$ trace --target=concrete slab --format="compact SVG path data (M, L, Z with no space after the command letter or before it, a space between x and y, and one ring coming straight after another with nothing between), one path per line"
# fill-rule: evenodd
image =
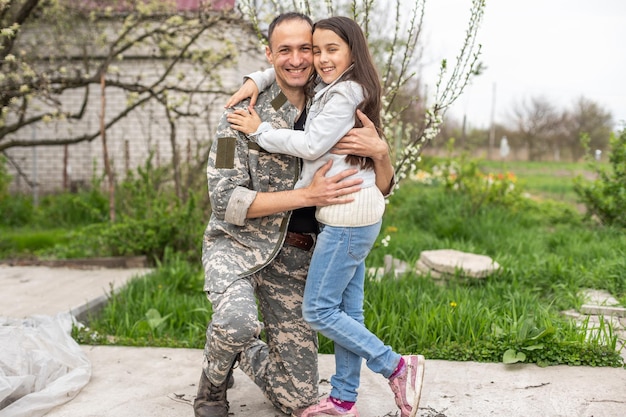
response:
M602 306L620 306L619 302L612 294L605 290L589 289L585 289L581 291L580 296L585 300L585 304L595 305Z
M600 315L626 318L626 308L622 307L617 299L613 297L610 293L604 290L587 289L582 292L582 296L585 301L581 307L580 312L587 315Z
M605 316L626 317L626 308L622 307L600 306L595 305L583 304L580 309L581 313L588 315L601 315Z
M533 417L567 417L584 416L623 417L626 404L626 371L622 369L559 366L542 368L532 365L517 365L507 366L500 364L427 360L423 391L418 417L471 417L482 416ZM202 351L190 349L132 348L123 347L83 346L93 366L92 380L72 401L49 412L45 417L174 417L193 416L192 404L201 367ZM242 417L268 417L283 415L273 408L250 379L237 368L234 373L235 385L228 393L232 415ZM363 367L358 407L361 417L396 416L397 410L391 392L383 378ZM334 370L334 356L320 354L320 377L327 382ZM321 383L321 395L328 393L328 383Z

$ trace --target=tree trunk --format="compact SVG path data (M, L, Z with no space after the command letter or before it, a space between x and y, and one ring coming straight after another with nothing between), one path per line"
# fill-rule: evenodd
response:
M182 201L184 201L182 188L181 184L180 163L180 158L178 150L176 143L176 126L175 121L170 112L166 106L166 113L170 126L170 141L172 149L172 163L174 178L175 192L178 198Z
M63 168L63 189L66 193L69 188L70 187L68 175L68 164L69 154L68 145L64 145L64 149Z
M108 179L109 210L110 220L113 224L115 221L116 214L115 211L115 183L108 156L108 151L106 139L105 116L105 108L106 102L105 89L106 85L105 80L105 74L104 71L101 75L101 107L100 130L103 147L103 159L105 172Z

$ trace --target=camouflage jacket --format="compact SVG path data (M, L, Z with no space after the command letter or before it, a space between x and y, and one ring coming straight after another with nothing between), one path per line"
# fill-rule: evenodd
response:
M285 212L254 219L246 219L247 212L258 192L270 192L292 190L300 172L300 160L292 156L268 153L247 139L245 135L231 128L226 118L229 109L222 115L210 153L207 166L208 188L212 213L204 234L202 260L205 272L205 291L222 292L234 281L262 269L276 256L282 245L291 213ZM293 128L298 111L286 98L276 83L260 94L255 108L262 120L268 122L275 128ZM249 101L237 104L236 108L246 108Z

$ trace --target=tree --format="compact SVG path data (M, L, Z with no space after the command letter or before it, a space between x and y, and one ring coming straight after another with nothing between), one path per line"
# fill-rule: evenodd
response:
M597 103L581 96L574 104L572 111L567 115L566 122L567 137L566 142L569 147L573 160L576 161L583 157L585 150L581 143L581 138L586 135L589 141L588 146L594 150L598 149L603 150L607 148L612 130L612 116L610 112L605 110Z
M512 136L514 140L519 142L526 147L529 160L533 161L540 160L551 150L553 151L558 150L558 135L559 131L563 126L563 117L547 99L543 97L534 97L527 101L519 102L517 106L513 109L513 123L516 129L516 133Z
M555 106L544 97L534 97L527 101L520 102L513 108L513 114L511 118L513 126L508 134L513 146L522 146L526 148L529 160L538 160L551 153L555 160L559 160L563 150L569 150L569 157L575 161L581 159L585 152L585 148L581 142L582 137L587 137L591 148L603 150L607 147L612 129L612 117L610 113L593 101L582 97L575 101L571 111L564 110L560 113Z
M104 134L96 123L87 123L100 109L89 109L91 95L99 95L99 86L103 80L104 96L125 96L125 105L108 108L103 129L109 130L134 111L151 106L167 120L174 138L177 123L184 119L209 120L209 97L218 94L229 94L222 85L222 69L231 67L239 57L257 49L253 31L248 23L231 11L216 11L207 6L193 11L177 12L175 0L91 0L0 0L0 152L16 147L50 145L57 146L92 141ZM152 66L148 72L119 71L126 62L130 67L138 60L149 60ZM181 194L178 151L172 139L176 186ZM34 127L45 134L35 139L31 138L30 132Z

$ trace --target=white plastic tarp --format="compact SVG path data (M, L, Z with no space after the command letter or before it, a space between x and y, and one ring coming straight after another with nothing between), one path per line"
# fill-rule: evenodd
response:
M91 374L91 364L80 347L71 337L73 318L68 312L53 317L41 315L19 320L10 318L0 317L0 417L41 417L53 408L74 398L89 381Z

